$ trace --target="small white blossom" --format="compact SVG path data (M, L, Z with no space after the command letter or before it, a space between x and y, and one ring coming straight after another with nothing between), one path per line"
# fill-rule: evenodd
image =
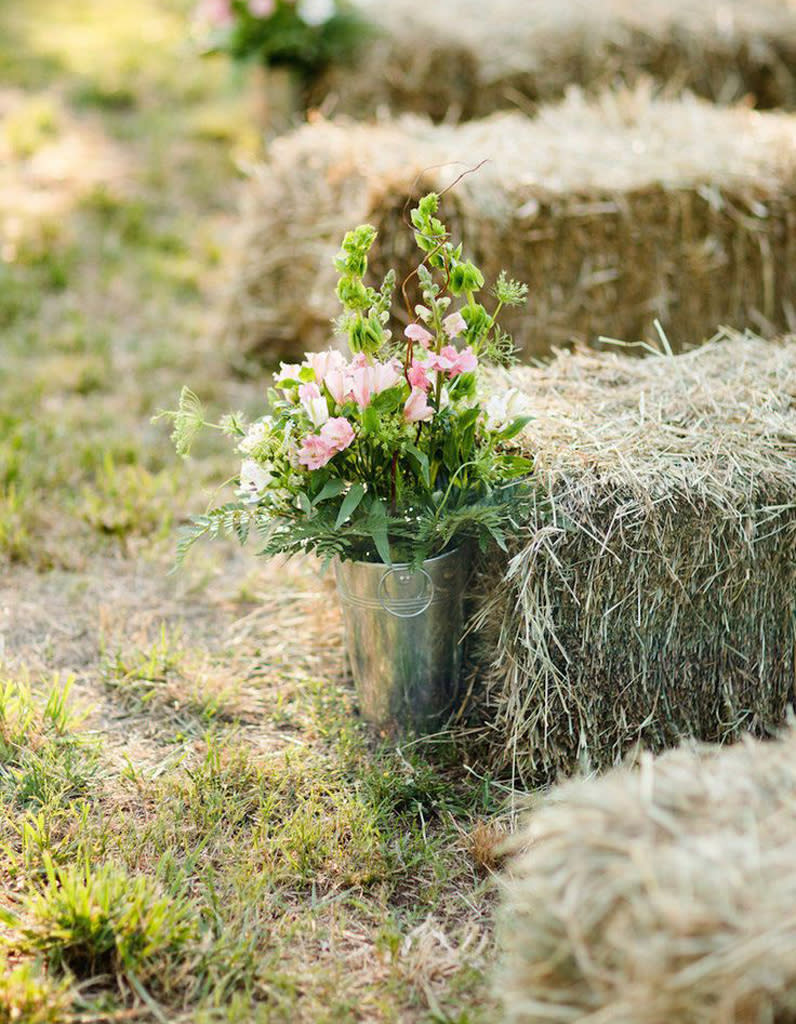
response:
M269 435L273 421L272 417L266 416L250 425L245 436L240 442L238 446L238 451L245 455L250 455Z
M335 0L301 0L296 7L300 16L308 25L317 26L321 25L332 18L335 13Z

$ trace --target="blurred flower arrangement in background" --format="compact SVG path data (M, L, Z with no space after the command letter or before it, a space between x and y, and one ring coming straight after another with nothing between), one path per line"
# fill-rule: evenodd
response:
M195 31L205 53L222 53L237 61L250 61L270 67L292 67L308 75L331 61L342 61L350 57L367 32L367 23L343 0L200 0L194 14Z
M378 290L366 284L368 254L377 236L374 228L365 224L348 233L334 263L340 275L336 292L344 310L335 331L348 342L349 356L337 348L307 354L301 364L282 364L269 393L269 413L249 424L237 413L210 424L195 393L184 387L178 410L163 414L173 420L175 447L185 457L201 427L214 427L234 438L241 461L235 500L196 518L180 540L180 559L199 537L235 534L243 543L254 529L264 540L263 554L315 552L325 559L419 563L465 541L474 539L484 551L491 540L504 547L507 530L525 519L525 504L533 498L529 480L534 464L512 443L530 419L527 397L513 389L489 391L479 374L485 365L511 362L514 350L512 339L497 325L501 308L525 302L527 287L500 275L492 291L491 311L476 298L486 283L478 267L466 259L437 216L439 198L432 192L411 212L412 230L422 256L413 274L421 301L411 307L406 280L402 288L411 321L397 338L390 329L395 273L390 270Z

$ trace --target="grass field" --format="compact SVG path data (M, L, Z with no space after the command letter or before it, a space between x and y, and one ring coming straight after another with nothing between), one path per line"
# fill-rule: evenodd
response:
M267 565L230 546L197 551L184 572L170 576L176 529L187 516L201 510L231 470L223 446L206 445L202 460L183 464L172 454L167 428L149 421L188 381L213 410L261 408L263 377L222 350L215 324L242 170L260 143L247 118L246 86L224 67L197 59L188 38L186 5L179 0L31 0L0 5L0 846L0 1022L101 1021L494 1021L498 1013L487 980L493 949L495 847L509 823L505 789L462 768L462 755L441 741L392 749L358 723L344 678L340 632L331 583L311 564Z

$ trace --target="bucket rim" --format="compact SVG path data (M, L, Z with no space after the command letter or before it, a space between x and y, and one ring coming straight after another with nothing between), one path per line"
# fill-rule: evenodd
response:
M336 563L339 567L350 566L368 566L396 570L404 570L416 568L411 562L393 562L391 563L348 559L344 560L338 557L334 558ZM440 554L424 560L419 565L424 567L461 553L466 550L466 544L460 544L455 547L445 551Z

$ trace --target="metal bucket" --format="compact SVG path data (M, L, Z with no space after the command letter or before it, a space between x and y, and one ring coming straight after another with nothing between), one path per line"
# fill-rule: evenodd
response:
M412 569L409 565L338 561L335 565L337 585L342 605L347 651L363 717L376 724L397 732L431 733L444 725L457 700L463 626L463 603L468 565L467 549L462 547L423 562L421 568Z

